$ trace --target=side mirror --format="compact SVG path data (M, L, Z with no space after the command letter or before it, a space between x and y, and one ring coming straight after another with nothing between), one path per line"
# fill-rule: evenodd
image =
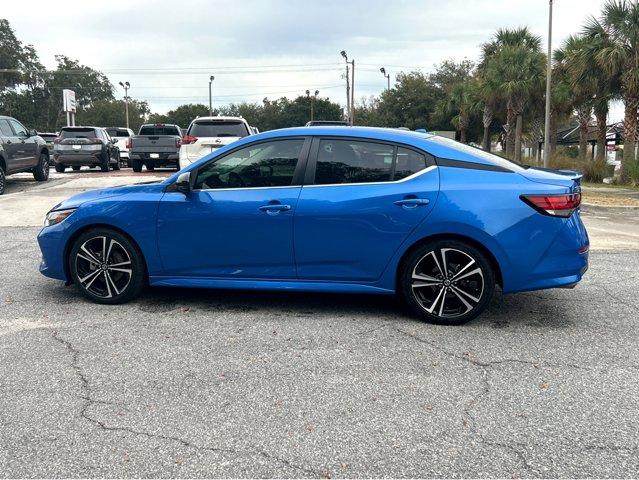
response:
M185 195L191 192L191 172L184 172L179 175L175 183L175 190L185 194Z
M36 130L34 129L28 129L28 131L27 132L29 137L37 136L38 134Z
M111 138L111 143L114 144L118 143L118 142L117 138Z

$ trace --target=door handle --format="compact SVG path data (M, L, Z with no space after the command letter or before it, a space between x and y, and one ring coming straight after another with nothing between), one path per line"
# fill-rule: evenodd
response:
M264 205L259 207L259 210L270 214L275 214L280 212L281 211L287 211L291 209L291 205L279 204L267 204L269 205Z
M400 206L404 208L415 208L421 206L428 205L430 200L419 198L405 198L394 202L395 205Z

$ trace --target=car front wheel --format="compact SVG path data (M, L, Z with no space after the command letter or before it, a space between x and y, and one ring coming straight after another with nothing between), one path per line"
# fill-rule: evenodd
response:
M80 235L71 248L69 258L69 270L76 288L86 297L95 302L106 304L117 304L126 302L138 296L146 284L146 267L141 253L137 247L128 237L114 230L100 228L90 230Z
M36 166L33 170L33 175L35 180L40 182L43 181L47 181L49 177L49 155L43 151L40 155L38 164Z
M404 301L414 313L430 323L453 325L462 324L478 316L487 306L494 292L495 276L490 263L484 254L472 245L457 240L438 240L424 245L411 252L404 262L400 273L398 289Z
M5 189L5 185L6 179L4 170L2 166L0 164L0 195L4 194Z

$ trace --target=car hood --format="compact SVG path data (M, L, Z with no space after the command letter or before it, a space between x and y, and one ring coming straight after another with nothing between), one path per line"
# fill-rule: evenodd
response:
M51 210L60 210L79 207L86 203L124 195L132 193L151 192L161 190L165 187L164 182L149 182L140 184L114 187L87 191L73 196L54 206Z
M567 170L556 170L537 167L530 167L517 173L534 182L573 188L580 186L581 179L583 175L577 171Z

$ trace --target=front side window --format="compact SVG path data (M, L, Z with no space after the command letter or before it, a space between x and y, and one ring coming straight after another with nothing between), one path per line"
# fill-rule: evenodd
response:
M320 142L314 183L320 185L332 184L355 183L385 182L391 180L394 152L394 146L386 144L344 139L322 139Z
M12 124L12 126L15 132L15 135L19 137L26 137L28 136L26 128L19 122L15 120L12 119L8 121Z
M286 186L291 185L302 147L305 139L289 139L255 144L239 149L204 166L198 172L194 187L196 189L248 188Z

